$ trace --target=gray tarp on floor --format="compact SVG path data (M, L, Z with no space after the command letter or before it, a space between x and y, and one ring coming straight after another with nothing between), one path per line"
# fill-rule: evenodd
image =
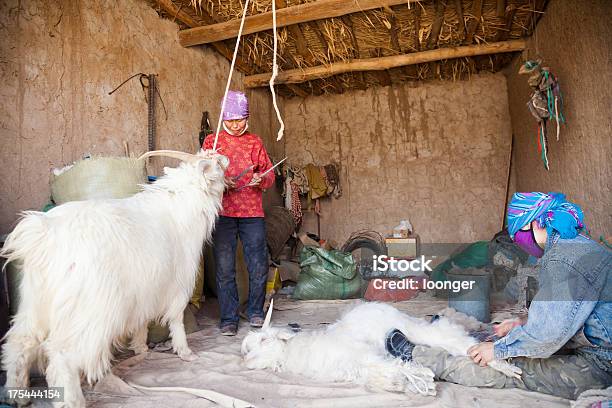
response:
M221 337L214 320L204 316L200 321L205 329L188 336L190 347L201 356L192 363L183 362L173 354L151 352L144 356L137 356L122 362L113 368L116 376L109 376L92 390L86 390L87 406L96 407L197 407L212 407L216 405L206 400L182 393L148 392L144 394L124 383L121 379L145 386L174 386L194 388L203 388L219 392L253 403L256 407L351 407L489 407L498 406L522 408L529 407L569 407L569 401L551 396L519 390L498 390L471 388L441 382L437 384L438 395L434 397L370 391L363 387L344 383L325 384L290 374L248 370L242 364L240 354L240 342L249 329L243 321L237 337ZM336 320L343 311L356 301L304 301L296 302L282 300L275 303L273 325L285 325L290 322L297 322L305 329L316 328ZM394 304L398 308L416 316L433 315L446 307L446 303L432 298L422 293L417 299Z

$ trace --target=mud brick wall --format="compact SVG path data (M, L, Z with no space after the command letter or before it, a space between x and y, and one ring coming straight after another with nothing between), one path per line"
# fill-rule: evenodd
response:
M501 74L490 75L473 76L471 81L420 83L348 92L340 95L288 99L284 103L285 115L290 120L286 136L286 152L292 164L325 164L332 162L340 164L344 195L339 199L322 200L321 237L337 240L341 244L354 231L368 227L385 234L407 216L424 242L466 242L490 238L501 229L508 172L511 130L505 77ZM311 212L305 215L304 230L317 232L315 215Z
M550 122L548 155L550 170L545 170L538 151L536 123L525 105L533 92L527 83L528 75L518 75L521 58L517 59L507 70L508 78L508 93L515 143L515 170L513 175L517 183L516 189L520 191L563 191L570 200L580 204L584 211L586 224L595 240L601 235L612 237L612 113L610 109L610 85L612 78L610 67L612 44L612 3L607 0L578 1L551 1L538 24L535 35L528 43L528 50L523 53L522 59L531 59L539 56L558 78L564 98L564 112L567 122L561 129L559 141L556 140L556 123Z
M49 177L52 168L66 166L86 154L101 155L123 155L123 141L127 141L132 152L139 154L147 150L147 106L144 93L136 77L112 95L107 94L128 77L136 73L157 74L159 90L167 112L167 119L161 102L157 99L157 148L194 152L198 147L198 135L202 111L208 110L216 123L229 69L229 62L208 47L182 48L177 39L178 25L162 18L143 0L96 0L84 2L64 0L47 1L37 0L28 1L8 0L0 3L0 160L3 168L0 180L0 234L9 232L20 210L41 208L50 200ZM273 140L270 117L270 100L268 91L258 90L249 93L253 100L251 130L260 135L267 145ZM242 89L242 74L235 72L232 89ZM158 170L162 159L155 159ZM282 156L282 149L275 153Z

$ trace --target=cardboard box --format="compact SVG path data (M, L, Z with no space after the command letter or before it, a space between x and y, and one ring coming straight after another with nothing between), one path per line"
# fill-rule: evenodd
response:
M417 258L420 254L420 241L418 235L413 235L407 238L386 238L385 243L387 247L387 254L389 257L400 258Z

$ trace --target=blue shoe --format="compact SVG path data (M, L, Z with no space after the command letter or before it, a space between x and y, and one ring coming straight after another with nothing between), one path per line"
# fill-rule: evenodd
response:
M251 317L249 321L250 326L254 328L260 328L263 326L264 320L262 317L258 316L253 316L255 317Z
M498 340L499 338L500 337L496 336L491 326L487 326L487 328L479 330L477 330L469 332L469 335L474 338L480 342L494 342Z
M412 352L415 346L413 343L411 343L401 331L397 329L394 329L387 334L385 345L386 343L386 349L393 357L398 358L405 362L408 362L412 360Z

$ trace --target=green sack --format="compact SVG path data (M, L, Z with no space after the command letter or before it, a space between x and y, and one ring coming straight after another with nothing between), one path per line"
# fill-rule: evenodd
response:
M356 268L351 254L335 250L326 250L322 248L306 246L300 251L300 264L301 270L295 290L292 298L304 300L323 299L343 299L360 297L363 284L361 276L356 272Z
M447 260L436 267L432 272L431 279L435 281L443 281L447 280L446 273L455 266L461 269L474 268L481 268L489 264L488 251L488 241L478 241L471 244L461 252L453 255Z

